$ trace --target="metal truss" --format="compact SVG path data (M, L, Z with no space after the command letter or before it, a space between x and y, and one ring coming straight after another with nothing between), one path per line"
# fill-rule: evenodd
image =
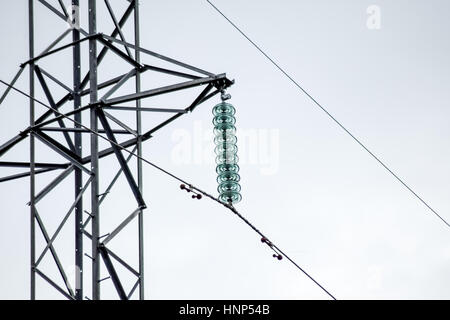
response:
M111 279L120 299L144 298L143 210L147 207L143 194L142 160L138 159L135 173L129 167L130 155L125 159L121 149L130 147L140 158L143 142L151 138L153 134L181 116L192 111L199 105L234 83L223 74L215 74L140 47L139 9L138 1L126 0L127 8L118 19L117 12L108 0L100 1L106 7L109 17L101 17L108 19L114 28L110 36L97 31L97 0L88 0L88 8L82 8L88 15L88 32L79 25L80 0L72 0L71 13L62 0L52 3L42 0L29 0L29 60L24 62L10 84L14 85L25 69L29 69L29 87L30 125L14 137L0 145L0 159L22 141L29 139L29 162L0 161L0 167L23 168L27 170L17 174L0 177L0 183L30 176L30 255L31 299L36 299L36 274L68 299L81 300L85 299L83 269L83 257L88 256L92 262L92 299L100 299L100 285L103 280ZM106 235L99 235L100 223L109 218L100 214L101 205L121 175L125 177L134 199L136 207L131 213L125 213L120 224ZM52 192L62 181L74 176L74 195L56 230L50 235L42 218L46 214L38 209L41 200L52 196ZM55 40L49 39L49 46L41 54L35 55L34 41L34 4L46 7L49 13L69 22L71 27L63 31ZM54 245L60 238L63 228L71 218L75 221L74 237L75 243L74 254L76 287L72 289L65 267L60 260ZM149 108L141 106L141 101L148 98L201 86L202 92L183 109ZM125 227L136 220L138 227L136 243L138 250L138 266L134 267L108 246ZM72 50L73 61L72 72L73 82L69 85L59 79L69 76L47 72L39 63L64 50ZM129 64L129 72L99 83L97 70L107 54L115 55L119 63ZM99 190L99 182L101 178L99 160L108 157L116 158L119 169L105 190ZM171 75L177 80L174 84L155 88L142 88L141 75L152 72ZM41 143L67 161L60 163L37 162L36 143ZM142 112L173 113L166 120L152 128L143 128ZM42 266L42 260L50 254L61 276L63 286L59 285ZM82 77L81 70L81 45L85 42L89 45L89 71ZM109 114L110 110L136 113L134 129L119 118ZM51 182L40 190L35 187L38 176L54 171L61 171ZM142 63L141 55L150 56L184 71L179 71ZM132 288L125 288L120 273L115 267L119 264L136 278ZM37 85L41 88L49 107L39 117L35 116L41 108L36 97ZM134 79L134 93L116 96L117 90ZM105 135L111 143L110 147L100 150L98 136L90 131ZM133 14L134 34L130 36L124 33L124 26ZM49 85L50 81L68 93L57 99ZM86 138L85 134L89 134L90 144L89 155L84 155L82 141ZM45 241L45 248L37 248L37 228ZM110 276L100 279L100 267L102 262ZM59 45L71 33L73 41L64 45ZM84 253L86 241L90 242L90 254ZM9 86L0 99L1 104L10 91ZM67 126L67 116L74 120L75 125ZM89 125L83 123L83 115L88 113ZM89 192L90 210L84 210ZM82 106L82 99L89 96L89 104ZM100 97L100 89L108 90ZM68 112L66 105L73 105ZM135 106L123 105L131 102ZM119 128L113 129L112 122ZM119 141L118 136L127 138ZM57 134L58 138L51 136Z

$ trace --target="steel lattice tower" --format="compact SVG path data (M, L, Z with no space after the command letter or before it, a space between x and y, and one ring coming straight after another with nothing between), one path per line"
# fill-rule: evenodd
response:
M85 297L84 288L85 281L83 260L84 252L89 250L92 263L92 299L100 299L100 267L103 263L121 299L144 298L143 210L147 207L142 195L143 183L141 154L143 142L151 138L154 133L181 116L192 111L199 105L233 84L224 74L214 74L140 47L139 8L137 0L124 0L128 7L118 19L114 8L108 0L100 1L107 8L113 31L109 36L97 30L97 0L83 1L80 8L80 0L73 0L69 12L62 0L58 0L59 8L44 0L29 0L29 60L24 62L11 82L12 87L25 69L29 69L29 126L14 137L0 145L0 159L22 141L29 138L29 162L9 161L0 161L0 167L23 168L26 172L0 177L0 183L30 176L30 254L31 300L36 298L36 274L67 298L81 300ZM101 221L108 218L101 215L101 204L121 174L125 177L134 197L136 209L125 215L115 229L105 235L100 234ZM45 197L51 197L56 186L71 176L74 182L74 195L54 234L49 234L42 218L46 213L39 210L39 202ZM42 52L35 54L35 5L42 5L52 14L69 23L71 27L65 30L55 39L48 39L49 46ZM138 221L137 243L139 264L137 268L121 258L119 253L112 251L108 245L133 219ZM54 245L59 239L63 226L72 219L75 226L73 233L75 244L74 253L76 286L72 289L65 267L60 260ZM202 87L201 93L183 109L147 108L141 106L141 100L195 87ZM58 52L72 50L72 82L69 86L60 80L64 75L47 72L40 65L40 61L52 59ZM129 65L129 72L102 82L98 81L98 67L107 54L114 55L121 62ZM141 74L154 72L173 76L174 84L155 88L141 88ZM99 182L107 168L100 168L100 159L115 158L120 168L105 190L99 190ZM62 163L37 162L36 143L41 143L67 161ZM173 115L153 128L144 128L141 117L143 112L169 113ZM58 285L40 264L43 258L50 254L65 286ZM131 290L125 290L116 264L121 265L137 279ZM121 119L110 114L107 110L135 112L135 129L125 124ZM142 63L141 55L147 55L184 70L180 71ZM48 185L38 190L36 182L40 175L55 171L61 171ZM81 74L82 42L88 42L88 72ZM134 78L134 92L126 95L115 95L116 91ZM129 166L130 156L124 157L123 148L138 154L135 173ZM58 100L48 85L49 81L68 92ZM132 15L134 16L133 35L126 34L123 27ZM99 134L106 136L111 145L107 148L99 149ZM36 98L36 88L45 94L47 108ZM36 237L40 232L45 240L45 248L37 248ZM84 13L88 18L88 32L80 24L80 17ZM62 40L71 34L72 42L61 46ZM83 143L89 136L90 148L83 151ZM8 87L0 99L1 104L12 88ZM89 103L82 106L82 97L89 97ZM117 139L118 135L127 137L126 140ZM121 129L113 129L112 122ZM85 242L92 242L90 247Z

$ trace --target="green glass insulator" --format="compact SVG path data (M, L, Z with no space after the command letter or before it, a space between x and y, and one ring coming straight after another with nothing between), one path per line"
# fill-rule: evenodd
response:
M220 116L215 116L213 119L213 124L216 126L222 124L229 124L234 125L236 121L235 117L231 115L218 115Z
M219 136L224 137L235 136L236 132L236 129L234 125L230 124L219 124L214 127L214 134L217 138Z
M217 155L215 160L217 165L226 164L235 164L237 163L239 159L237 155L235 154L228 154L224 153L219 155Z
M218 189L219 193L228 192L239 192L241 189L239 183L232 181L228 181L224 182L221 182L218 187Z
M235 144L221 143L222 144L217 144L215 151L216 155L225 154L223 153L232 154L230 153L235 154L237 153L237 147Z
M237 137L234 135L228 134L230 135L219 135L214 138L214 143L217 145L224 143L232 144L236 144L237 142Z
M225 172L229 172L238 173L239 171L239 166L236 164L219 164L221 165L217 165L216 170L217 174L219 175Z
M216 171L218 174L217 181L219 184L218 189L220 201L228 203L237 203L242 199L240 192L241 188L239 183L240 179L239 172L237 149L236 127L235 126L236 120L234 116L236 111L234 107L229 103L221 102L213 108L214 119L213 117L214 133L215 137L214 141L216 145L215 149L217 166Z
M217 178L217 181L219 184L223 182L229 181L238 182L240 181L240 175L234 172L225 172L220 174L219 174Z
M238 192L224 192L219 195L219 200L225 203L237 203L241 201L242 199L242 197L240 193Z
M221 103L220 103L213 108L213 115L215 116L225 114L234 115L235 113L235 109L232 104L227 103L223 102Z

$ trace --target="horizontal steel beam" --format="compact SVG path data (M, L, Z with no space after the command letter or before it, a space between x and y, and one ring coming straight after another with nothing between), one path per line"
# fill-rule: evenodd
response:
M194 87L206 84L216 84L227 79L225 74L221 74L216 76L210 77L201 78L185 82L153 89L137 93L106 100L104 104L110 105L122 103L135 100L147 98L153 96L164 94Z
M21 178L27 177L31 175L31 172L23 172L25 173L21 173L8 176L0 178L0 183L14 180ZM48 172L53 171L58 169L56 168L48 168L46 169L35 170L34 172L35 174L39 174Z
M88 133L92 133L91 131L86 129L80 128L68 128L50 127L44 127L39 129L42 131L59 132L73 132ZM113 130L113 133L116 134L131 134L129 131L125 130ZM96 131L99 133L105 133L105 130L100 129L100 130Z
M154 112L175 113L187 113L188 111L181 109L160 108L154 108L142 107L138 108L134 107L112 106L104 106L103 109L113 110L126 111L132 111L137 112L135 111Z
M65 164L45 163L36 163L34 164L35 168L46 168L63 169L67 168L71 165L69 164ZM10 167L25 168L29 168L31 163L27 162L10 162L0 161L0 167Z
M150 65L144 64L144 70L151 70L157 72L164 73L180 77L191 79L197 79L201 78L201 77L194 75L189 74L177 71L167 69L154 66Z

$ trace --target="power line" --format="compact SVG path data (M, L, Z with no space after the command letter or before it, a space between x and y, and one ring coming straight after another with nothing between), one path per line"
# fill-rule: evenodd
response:
M162 172L180 182L189 186L189 191L196 191L216 202L222 205L233 212L237 216L253 230L262 237L261 241L269 246L276 254L274 257L279 257L283 256L295 266L300 271L304 274L311 280L329 296L334 300L337 299L308 273L302 268L291 258L274 244L246 218L236 210L232 204L223 203L217 198L197 187L196 187L177 176L144 158L136 154L117 143L78 122L54 108L33 97L0 79L0 82L23 95L54 112L60 116L65 118L84 129L110 143L147 164Z
M313 97L295 80L282 68L252 40L235 24L221 11L210 1L206 0L220 15L224 18L243 36L262 54L281 72L299 89L318 107L356 142L397 180L409 191L448 227L450 227L450 224L406 183L370 150L340 122L324 107Z

